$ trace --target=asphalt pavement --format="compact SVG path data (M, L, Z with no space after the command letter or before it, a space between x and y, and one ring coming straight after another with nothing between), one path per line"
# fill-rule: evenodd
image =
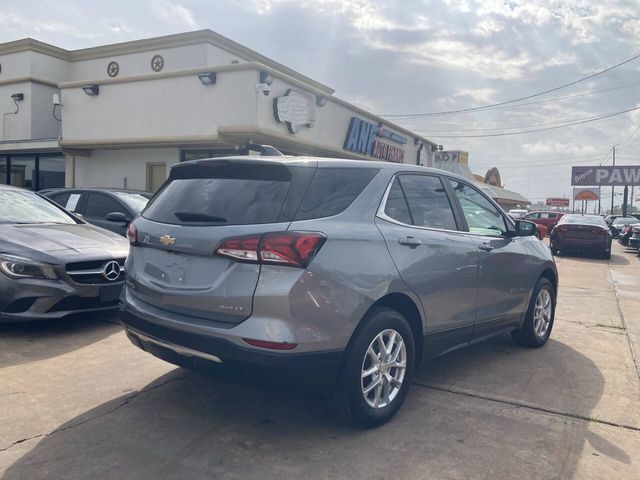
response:
M0 479L129 479L218 478L257 479L282 478L457 479L640 479L640 259L615 243L611 261L581 256L559 256L560 288L555 326L550 341L543 349L531 350L516 346L507 334L425 364L417 371L412 389L400 413L387 425L370 431L342 425L329 414L318 396L308 391L201 375L167 364L133 347L110 315L71 318L55 323L0 327Z

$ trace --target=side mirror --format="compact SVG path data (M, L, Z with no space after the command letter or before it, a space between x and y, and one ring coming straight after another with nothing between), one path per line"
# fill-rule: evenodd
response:
M533 236L537 234L537 227L535 223L529 221L519 220L515 220L516 227L516 231L515 236Z
M118 223L126 223L130 221L125 215L124 213L120 212L109 212L105 217L106 220L111 222Z

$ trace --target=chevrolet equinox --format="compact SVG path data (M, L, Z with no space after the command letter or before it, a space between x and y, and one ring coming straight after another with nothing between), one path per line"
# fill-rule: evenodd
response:
M127 335L137 347L177 365L194 368L200 363L247 367L304 376L329 387L328 404L341 419L363 426L379 426L397 412L406 397L416 365L421 358L433 357L508 331L517 342L530 348L545 345L553 327L558 279L556 267L549 248L535 237L535 224L512 219L470 180L447 172L418 166L378 162L296 157L242 157L191 161L174 165L166 182L127 231L131 249L125 265L126 280L121 299L121 316Z

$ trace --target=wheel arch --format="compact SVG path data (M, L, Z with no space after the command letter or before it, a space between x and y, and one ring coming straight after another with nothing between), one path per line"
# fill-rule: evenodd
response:
M360 320L358 327L360 326L371 310L377 307L382 307L391 309L396 311L403 315L411 327L415 342L416 356L418 360L422 358L424 331L424 326L423 315L417 302L407 294L398 292L386 294L371 305L367 310ZM350 344L356 332L354 331L349 343Z
M543 278L545 278L549 280L552 284L554 288L554 292L556 297L557 297L558 289L558 279L557 274L554 270L550 268L546 268L541 274L538 280L538 281Z

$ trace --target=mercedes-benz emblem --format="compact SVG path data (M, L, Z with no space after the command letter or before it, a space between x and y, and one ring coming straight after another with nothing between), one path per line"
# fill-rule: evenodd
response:
M102 274L106 279L110 281L116 281L119 277L121 272L121 268L117 261L109 261L104 265Z

